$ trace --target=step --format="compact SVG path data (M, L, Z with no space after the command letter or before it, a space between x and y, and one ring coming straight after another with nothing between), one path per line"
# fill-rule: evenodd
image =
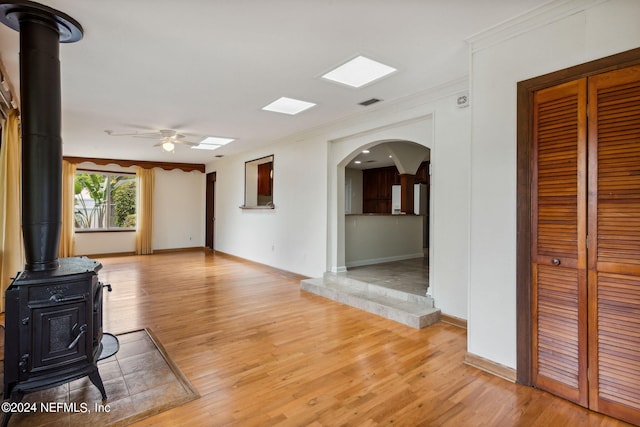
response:
M414 294L372 283L366 282L365 280L349 277L348 273L337 273L327 272L323 274L323 279L328 282L346 286L353 290L366 291L388 297L417 303L430 307L434 307L434 303L432 298L426 295L420 295Z
M434 307L432 298L425 296L415 295L346 277L340 274L329 273L320 278L305 279L301 281L301 289L362 310L403 324L415 328L420 329L440 321L440 310Z

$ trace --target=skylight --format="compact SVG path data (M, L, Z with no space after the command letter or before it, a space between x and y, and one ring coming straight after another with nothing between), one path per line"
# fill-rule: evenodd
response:
M348 85L353 87L358 88L372 82L396 71L396 69L363 56L359 56L321 76L326 79Z
M291 115L295 115L316 105L315 103L308 102L290 98L282 97L277 100L262 108L263 110L287 114Z
M208 137L202 141L197 145L190 148L196 149L214 150L235 140L231 138L215 137Z

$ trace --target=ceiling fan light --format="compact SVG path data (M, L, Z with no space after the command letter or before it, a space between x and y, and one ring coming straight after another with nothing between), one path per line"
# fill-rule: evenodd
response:
M175 147L174 143L170 142L172 141L167 141L162 144L162 146L163 150L169 152L173 152Z

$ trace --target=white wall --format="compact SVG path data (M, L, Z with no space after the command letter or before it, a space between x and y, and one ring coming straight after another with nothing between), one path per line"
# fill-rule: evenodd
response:
M350 187L351 195L345 193L345 204L350 203L350 209L345 208L345 213L354 214L359 214L363 213L363 174L362 170L351 168L345 168L345 183Z
M135 252L135 231L127 231L125 232L101 232L79 233L75 233L75 255L94 255L101 254Z
M424 217L412 215L348 215L345 219L345 263L347 267L360 266L423 257L423 221Z
M196 247L203 247L205 243L205 174L196 171L186 172L176 169L169 171L155 168L154 208L153 248L157 250Z
M167 171L155 167L154 216L153 239L153 249L167 249L197 247L204 246L205 184L205 175L199 172L185 172L178 170ZM103 232L75 233L75 255L82 255L135 252L135 231L130 232ZM91 163L82 163L76 166L80 169L135 173L135 167L125 168L115 165L102 166Z
M319 276L324 271L326 247L326 196L327 192L326 143L313 138L302 141L284 141L261 149L232 156L227 156L208 165L207 172L216 171L215 196L215 215L214 246L217 250L285 270L309 276ZM273 187L273 202L275 209L248 210L239 208L244 202L245 162L266 156L274 154Z
M567 2L554 2L529 15L503 25L471 39L471 93L470 100L473 110L471 152L471 231L469 286L468 351L509 367L516 368L516 82L640 46L640 2L633 0L611 0L606 2L589 0Z
M386 140L409 140L431 148L433 166L430 265L431 289L437 305L447 314L467 318L469 191L469 144L470 110L456 107L456 94L468 89L466 78L404 100L373 108L364 114L292 137L259 150L222 158L207 165L207 172L217 171L215 248L220 251L312 277L320 277L324 272L345 269L344 224L344 166L362 149ZM244 162L274 153L274 210L253 211L240 209L244 198Z
M344 215L339 215L344 198L340 191L344 177L344 166L363 149L386 140L399 139L418 143L431 149L432 172L429 258L430 280L430 290L437 306L446 314L466 319L467 315L469 200L469 143L470 109L456 107L457 94L465 91L467 86L465 82L454 82L435 91L413 99L411 103L395 105L372 116L369 121L350 123L351 134L333 140L331 146L330 169L335 171L333 178L337 185L330 184L330 191L336 187L338 194L330 198L329 210L337 214L329 219L336 222L334 226L330 225L330 247L329 270L342 271L345 261L345 254L340 245L344 235Z

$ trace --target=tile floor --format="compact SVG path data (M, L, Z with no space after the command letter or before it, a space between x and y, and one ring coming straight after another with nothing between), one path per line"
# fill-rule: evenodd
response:
M418 295L425 295L427 291L429 280L429 272L428 257L411 259L358 267L352 267L348 268L346 275L351 278L386 287Z
M191 400L197 396L190 385L184 383L182 378L166 359L145 330L118 335L120 349L116 355L99 362L99 369L108 397L106 404L101 406L101 397L99 391L86 377L61 386L25 395L23 402L35 403L37 410L33 413L14 413L11 418L10 426L68 426L93 425L97 426L118 425L126 425L151 413L157 413ZM56 408L51 412L42 411L41 403L48 405L52 403L68 404L68 406Z

